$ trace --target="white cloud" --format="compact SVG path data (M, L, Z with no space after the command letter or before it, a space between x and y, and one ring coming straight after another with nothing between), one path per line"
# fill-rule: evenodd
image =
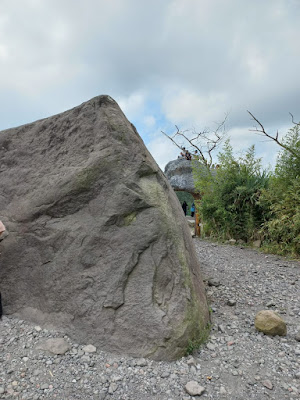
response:
M168 162L177 158L180 152L180 151L176 146L172 144L172 142L161 133L156 132L153 137L153 138L147 145L147 147L150 152L158 164L160 168L164 171L165 166Z
M149 128L153 128L155 126L156 122L156 120L154 116L152 115L148 115L144 117L143 120L144 125L149 129Z
M7 60L8 56L8 48L4 45L0 45L0 57L2 60L2 62L6 62L4 61Z
M132 93L130 96L126 97L121 97L117 98L118 103L123 112L124 112L129 119L133 119L137 117L141 112L142 114L145 104L145 95L141 93Z
M250 128L241 127L237 127L233 128L228 131L228 137L233 148L235 156L239 156L249 149L251 145L255 145L255 151L257 158L262 158L262 164L264 168L267 168L270 164L273 168L275 166L278 153L281 149L280 146L270 139L263 135L255 133L253 129L250 125ZM275 138L277 130L271 127L265 126L265 131ZM281 141L282 138L287 132L289 128L288 126L282 128L281 132L279 132L279 138Z
M201 129L223 119L225 113L230 112L230 128L235 129L247 129L253 125L246 113L247 109L255 113L266 125L280 128L286 125L289 110L294 114L296 119L300 119L299 77L300 63L298 39L300 35L300 9L298 1L274 0L243 2L239 0L171 0L142 2L138 0L87 0L83 2L71 0L1 0L0 9L0 120L2 129L18 123L20 115L29 122L38 116L45 116L65 110L99 94L108 94L116 99L127 116L134 124L142 126L142 135L153 135L153 150L160 161L172 154L164 151L165 145L155 135L156 131L178 123L182 129L190 128ZM235 144L238 148L247 147L249 141L246 135L237 135L233 132Z
M187 90L179 89L178 91L174 91L172 94L168 93L163 99L162 107L167 117L170 121L174 121L174 124L184 123L188 123L191 125L186 128L191 128L192 126L199 125L203 127L208 124L212 123L212 121L223 119L225 111L228 106L228 100L225 93L210 93L206 95L201 95Z
M244 62L247 68L248 68L248 72L253 81L260 81L266 76L269 71L268 64L266 57L267 56L263 56L255 46L250 46L246 51Z

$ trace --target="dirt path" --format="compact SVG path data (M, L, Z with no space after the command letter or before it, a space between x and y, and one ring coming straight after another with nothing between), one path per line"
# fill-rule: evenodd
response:
M300 310L300 263L288 261L282 258L272 255L266 255L257 251L228 245L217 245L210 242L195 239L196 249L203 266L204 278L207 283L207 293L212 311L212 320L213 324L212 333L209 343L198 354L203 379L205 375L213 377L208 385L220 395L220 389L223 394L220 398L231 399L265 399L269 398L278 400L285 399L300 398L300 342ZM286 322L288 327L288 335L283 338L276 337L272 338L257 332L254 327L254 319L257 312L264 309L276 310ZM218 398L213 395L209 398Z

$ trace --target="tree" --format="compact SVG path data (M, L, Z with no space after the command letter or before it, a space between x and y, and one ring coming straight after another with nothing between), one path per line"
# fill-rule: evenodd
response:
M222 122L215 124L217 125L216 129L212 130L207 128L200 132L196 132L195 129L180 130L175 124L176 132L170 135L162 131L161 132L175 145L182 150L184 147L190 150L192 149L197 151L197 155L201 163L208 168L211 168L213 164L212 154L217 147L223 142L226 136L226 132L225 125L228 115L226 114L224 119Z
M272 135L267 132L261 122L249 111L248 112L252 118L258 125L259 126L254 129L249 130L252 131L256 133L261 136L264 136L278 144L280 147L289 153L296 158L300 158L299 145L297 149L293 148L294 143L290 143L290 141L284 140L280 140L279 137L279 133L277 130L276 134L272 136ZM300 122L295 122L294 119L293 115L290 113L295 130L296 129L300 128Z

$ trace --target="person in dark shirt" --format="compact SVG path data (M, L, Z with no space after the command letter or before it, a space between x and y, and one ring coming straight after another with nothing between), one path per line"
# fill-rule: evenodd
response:
M183 209L185 216L187 212L187 204L185 200L182 205L182 209Z

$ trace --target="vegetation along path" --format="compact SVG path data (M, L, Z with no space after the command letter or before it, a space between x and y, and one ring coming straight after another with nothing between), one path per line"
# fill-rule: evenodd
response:
M212 314L212 329L209 341L193 354L175 362L155 362L144 359L136 359L108 354L92 347L79 345L64 337L67 346L60 351L61 355L54 355L37 349L37 344L49 338L64 338L62 333L43 329L11 317L4 317L0 324L0 398L7 399L15 398L27 400L48 399L91 399L170 400L199 398L236 400L247 399L271 399L276 400L300 398L300 295L299 262L287 260L278 256L266 255L250 249L227 245L218 245L207 241L193 239L201 262ZM288 332L286 337L268 337L256 331L254 327L255 314L262 309L277 310L287 323ZM198 385L189 383L194 380Z

